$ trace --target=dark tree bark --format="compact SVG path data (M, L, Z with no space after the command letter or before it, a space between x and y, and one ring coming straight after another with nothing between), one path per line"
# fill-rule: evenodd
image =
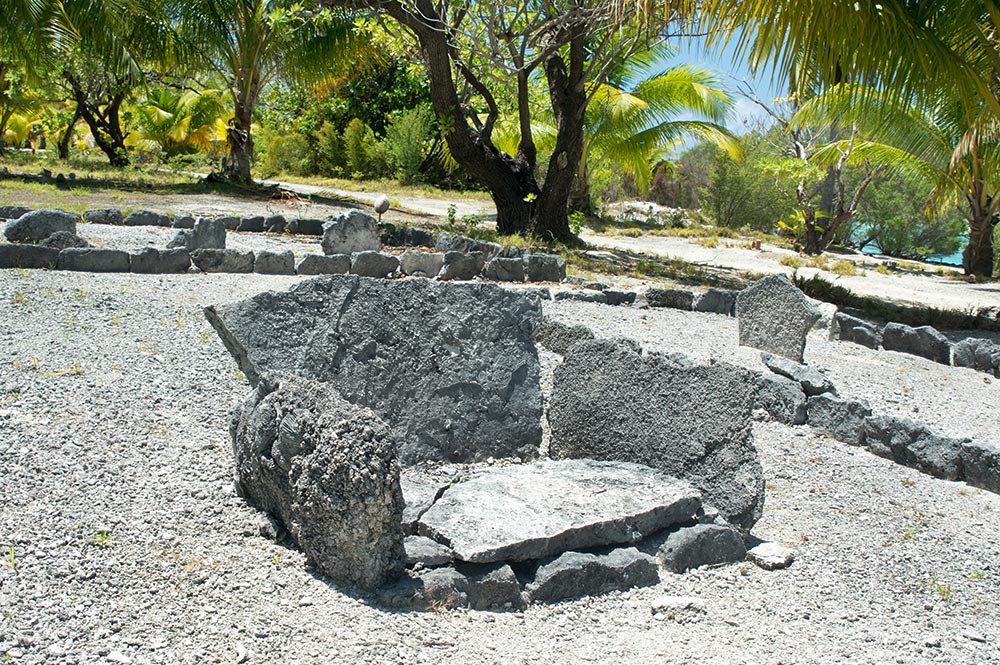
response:
M239 92L234 115L227 129L227 143L229 152L223 163L222 179L242 184L252 183L251 169L254 159L254 145L251 129L253 116L259 96L260 82L256 80L239 80L236 87Z
M992 202L990 197L986 197L984 206L976 205L971 206L973 212L969 217L969 241L963 253L963 268L966 275L973 275L983 278L992 278L994 271L994 260L993 237L995 230L1000 222L1000 217L990 211Z
M59 139L57 147L58 151L58 158L61 160L69 160L69 147L76 125L80 119L79 109L75 109L71 120Z
M129 166L130 161L125 142L126 135L121 128L120 117L120 109L128 93L123 82L108 81L97 91L88 90L82 78L66 69L62 74L70 86L76 106L75 113L87 123L96 144L107 156L112 166L119 167Z

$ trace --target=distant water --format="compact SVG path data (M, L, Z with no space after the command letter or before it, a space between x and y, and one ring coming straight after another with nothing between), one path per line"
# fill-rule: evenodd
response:
M961 243L959 250L952 254L948 255L929 255L925 260L932 263L939 263L945 265L958 266L962 266L962 254L967 243L967 238L963 237L960 239ZM880 249L869 243L862 251L867 254L877 255L882 253Z

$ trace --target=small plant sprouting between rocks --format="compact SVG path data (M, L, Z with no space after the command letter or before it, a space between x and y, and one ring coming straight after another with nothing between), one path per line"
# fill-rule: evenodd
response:
M914 526L905 530L903 534L900 539L902 543L911 540L918 534L920 530L920 526Z
M207 331L201 331L198 336L199 341L202 343L208 343L210 339L210 333Z
M101 547L108 547L112 544L113 540L113 535L109 531L103 530L98 532L95 536L94 540L94 544Z
M246 376L244 372L238 369L234 369L233 374L235 379L240 382L247 382Z
M952 594L952 589L950 583L945 582L941 582L934 578L929 581L932 590L944 601L950 601Z
M974 581L984 579L986 575L984 571L980 569L976 569L971 572L968 577L969 579Z
M447 209L447 222L449 226L455 226L457 219L457 209L454 204L450 204Z

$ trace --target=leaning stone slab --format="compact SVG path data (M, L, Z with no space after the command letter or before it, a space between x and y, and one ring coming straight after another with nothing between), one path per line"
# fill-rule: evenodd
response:
M554 559L539 566L532 581L525 586L525 593L532 602L552 602L565 599L597 595L613 591L655 585L660 581L655 559L632 548L618 548L604 554L567 552Z
M566 260L560 256L544 254L529 254L525 261L526 276L528 281L533 282L561 282L566 276Z
M820 317L820 313L797 287L784 275L778 274L763 278L741 292L737 298L736 313L738 320L740 345L748 346L780 355L800 363L802 363L807 334Z
M853 445L862 445L865 437L865 421L873 414L868 402L864 400L857 401L845 399L829 394L820 394L809 398L807 407L808 417L808 424L815 429L831 436L840 441Z
M882 341L882 332L879 327L869 322L842 312L838 312L835 317L840 340L852 342L874 349L880 348Z
M483 268L485 261L484 256L480 251L465 253L454 251L449 251L444 254L443 264L437 278L443 280L470 280L479 275Z
M16 268L29 269L35 269L56 268L60 251L52 248L28 244L0 244L0 269Z
M255 254L253 271L259 274L282 275L291 275L295 274L295 261L293 253L289 250L276 252L268 251L260 251Z
M757 376L756 381L757 386L755 408L761 410L778 422L789 425L800 425L805 423L807 419L807 398L799 383L785 377L770 372L766 372Z
M951 343L945 336L931 326L923 326L916 328L897 323L888 323L883 330L882 345L884 349L920 356L941 364L951 365Z
M520 258L510 258L498 256L486 263L483 272L485 278L497 281L514 282L521 282L525 281L524 261Z
M559 291L555 293L555 301L572 301L607 304L607 299L606 292L586 289L570 289L572 290Z
M325 223L321 245L324 253L328 255L335 254L349 254L370 251L378 252L382 247L376 220L360 210L353 209L332 217Z
M415 534L420 517L430 508L451 484L451 479L439 479L420 472L415 467L406 467L401 474L401 484L405 505L402 520L402 524L405 534L410 535Z
M194 223L191 229L191 237L189 249L225 249L227 229L223 220L211 218L201 218Z
M130 258L128 252L119 250L95 248L67 248L59 252L57 268L61 270L95 272L130 272Z
M691 485L641 465L580 459L547 462L498 468L449 488L421 518L418 524L418 532L450 546L459 560L470 562L521 561L543 558L569 550L635 542L647 535L691 519L700 505L700 495Z
M760 357L764 365L773 372L799 383L807 396L813 396L827 393L836 395L837 391L831 380L815 368L792 361L782 357L763 352Z
M7 239L12 242L35 242L40 241L59 231L76 234L76 216L64 211L55 209L43 209L29 212L18 218L7 222L4 229L4 233Z
M990 442L970 440L963 442L960 452L960 458L965 481L970 485L1000 494L1000 445Z
M123 216L120 210L108 208L106 209L96 209L84 211L83 215L85 222L94 224L119 225L123 225Z
M656 551L657 560L664 569L674 573L682 573L695 568L742 561L747 557L743 537L739 531L730 526L710 524L697 524L672 531L659 538L654 538L654 544L660 544Z
M755 376L750 371L723 363L693 366L677 359L652 354L642 355L636 347L624 341L596 340L574 344L555 371L549 416L552 432L550 455L556 458L587 458L625 461L648 465L692 483L730 522L748 531L762 514L764 496L763 471L753 442L751 421L755 398Z
M407 250L400 255L399 259L401 272L406 275L430 278L436 277L439 273L444 263L444 254L439 252L427 252L415 250Z
M130 254L130 272L136 273L155 274L180 273L186 272L191 265L190 253L184 248L160 250L153 248L145 248Z
M403 507L395 442L388 426L369 409L348 403L330 385L278 373L260 382L234 418L232 428L237 490L249 502L277 516L314 566L337 582L372 590L401 576L405 558L400 521Z
M253 273L254 255L253 251L243 251L232 249L197 249L190 252L191 260L198 269L206 273Z
M727 316L732 316L735 306L738 291L716 288L709 288L709 289L696 298L693 307L694 311L709 313L715 313Z
M351 261L351 257L345 254L337 255L328 255L308 254L296 265L296 274L304 275L345 274L350 272Z
M965 367L1000 376L1000 345L987 339L975 338L966 338L955 344L953 349L954 365L960 367Z
M550 351L563 355L577 342L594 339L594 332L582 325L568 325L549 317L544 317L540 324L536 328L534 334L535 340L542 346Z
M924 425L908 419L889 416L874 416L866 419L864 427L864 443L873 453L934 476L948 480L955 480L961 477L961 468L960 453L965 441L937 435Z
M168 215L146 210L140 210L129 214L124 218L123 223L126 226L148 226L171 227L171 221Z
M651 288L646 291L646 299L650 307L667 308L678 309L686 311L692 311L694 302L694 293L690 291L679 289L663 289Z
M374 251L362 251L351 255L351 274L364 277L379 278L384 278L395 272L399 266L399 261L397 257Z
M240 302L206 308L206 315L253 385L265 371L287 371L335 385L349 401L370 407L393 428L404 464L426 461L480 461L491 457L536 456L541 437L542 404L539 383L540 367L531 334L541 315L540 304L489 283L448 284L425 280L376 280L350 276L325 276L306 281L285 292L266 292Z

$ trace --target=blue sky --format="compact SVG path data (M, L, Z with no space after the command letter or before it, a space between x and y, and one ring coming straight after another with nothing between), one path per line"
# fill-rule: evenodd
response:
M697 65L715 70L719 73L734 99L734 109L728 122L729 129L735 133L740 134L759 126L762 121L766 121L767 116L757 105L735 93L737 86L744 81L748 82L761 100L767 102L787 94L782 85L772 80L772 71L769 67L753 78L744 62L734 61L734 48L705 50L704 39L692 38L675 43L679 50L678 55L665 63L666 67L684 64Z

